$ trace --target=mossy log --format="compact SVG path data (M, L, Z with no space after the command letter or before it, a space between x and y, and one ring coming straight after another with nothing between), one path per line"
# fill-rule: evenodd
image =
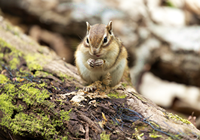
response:
M6 140L51 139L106 139L169 139L198 139L200 136L200 131L190 122L159 107L152 102L136 92L133 87L128 86L128 82L121 83L124 88L119 88L111 89L100 84L98 89L93 93L86 93L82 91L83 86L75 67L62 61L54 52L50 51L47 47L39 45L27 36L20 32L17 28L0 18L0 80L0 140Z

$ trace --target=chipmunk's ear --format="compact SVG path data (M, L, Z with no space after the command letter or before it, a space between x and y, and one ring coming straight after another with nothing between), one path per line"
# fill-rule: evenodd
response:
M86 21L87 29L87 35L89 32L90 28L90 24L87 22Z
M109 33L112 34L113 34L112 31L112 21L110 21L106 27Z

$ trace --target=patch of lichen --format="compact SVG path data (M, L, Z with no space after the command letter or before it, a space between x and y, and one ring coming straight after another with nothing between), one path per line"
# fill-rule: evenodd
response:
M48 114L42 113L32 113L26 114L22 112L17 113L13 119L10 116L6 115L7 116L3 118L1 123L0 123L2 126L6 126L8 128L15 134L22 135L22 136L26 134L23 132L29 132L29 134L36 135L40 135L44 137L46 139L54 138L55 136L59 136L59 131L56 130L56 127L62 127L63 124L62 121L55 119L51 119ZM64 138L67 138L65 135ZM9 113L12 114L12 113L13 112Z
M24 132L28 132L33 135L40 135L47 139L52 138L57 135L59 135L59 133L56 129L56 127L61 126L63 125L62 121L59 121L55 119L49 119L51 118L47 115L49 114L40 113L34 114L36 113L32 113L26 114L21 112L17 114L16 114L14 119L13 120L10 124L10 128L14 134L17 134L24 135Z
M155 131L151 132L153 133L149 133L149 137L152 138L162 138L163 136L157 133L159 132Z
M144 102L147 102L146 99L139 94L134 92L132 92L133 95L140 100Z
M23 99L23 101L25 101L29 106L29 104L31 105L39 103L39 104L45 102L45 99L49 97L50 95L46 89L40 90L38 88L34 88L36 87L36 83L26 83L28 84L23 84L19 89L18 93L18 97ZM41 87L41 84L37 84L38 87Z
M174 139L181 139L181 136L177 134L178 135L173 134L169 132L162 131L162 130L158 124L153 121L149 120L150 121L146 120L149 123L145 123L139 120L134 122L133 121L131 128L135 129L135 132L132 134L134 138L138 139L140 139L138 140L143 139L141 135L143 135L144 132L148 132L149 136L149 140L150 138L153 139L166 139L171 140L171 138ZM161 131L158 131L159 130Z
M13 59L9 61L9 65L11 69L16 69L17 67L20 63L20 62L19 58L15 58L17 57L13 58Z
M69 113L72 111L72 108L68 111L61 110L60 113L60 117L63 122L63 120L68 121L70 118Z
M170 113L166 115L168 116L166 117L173 119L175 121L180 121L186 124L191 124L191 122L186 119L184 119L179 116L175 114L175 115L171 113Z
M149 137L152 138L162 138L162 135L150 134L149 133Z
M110 135L112 134L106 134L106 132L104 130L100 135L100 140L110 140Z
M0 124L3 128L7 128L13 132L15 134L22 135L29 134L36 135L40 135L44 137L46 139L54 138L54 136L56 136L62 139L62 138L67 139L67 136L64 136L64 137L59 134L60 133L56 128L60 127L60 128L65 129L63 128L63 123L64 121L68 121L70 118L69 113L70 113L72 109L68 111L61 110L58 116L56 113L54 118L50 118L48 109L49 110L53 110L54 106L54 104L47 100L45 99L50 97L50 93L44 88L46 88L46 84L44 83L40 84L35 82L24 81L22 85L18 82L14 83L10 81L7 77L1 74L0 76L1 80L0 97L0 109L3 113L3 118L1 118L1 120ZM14 106L13 101L17 99L15 98L20 99L23 101L33 109L30 113L24 113L24 111L25 107L21 105L15 105ZM13 116L14 109L16 112L17 110L17 114ZM37 107L37 108L34 109L34 107ZM38 107L41 106L40 109Z
M149 133L149 137L152 138L158 137L156 138L162 137L164 139L165 139L165 135L163 136L163 134L157 131L151 127L147 124L140 121L135 121L137 122L131 123L133 124L132 127L135 131L132 135L134 135L132 136L138 140L144 139L143 138L144 132L148 132ZM148 122L153 126L155 127L153 128L158 128L160 127L156 124L151 122Z
M132 134L134 138L136 138L138 140L142 140L142 135L143 137L144 133L139 133L141 132L137 130L139 129L135 128L135 133Z
M11 69L16 69L17 67L20 63L19 56L22 56L22 53L14 48L14 47L2 39L0 37L0 46L1 48L5 48L6 47L10 49L12 51L9 53L4 53L6 54L1 53L0 58L1 60L4 56L4 58L9 59L10 59L8 62L9 65Z
M121 85L125 88L126 88L127 84L128 83L122 83Z
M8 82L9 81L7 77L5 75L1 74L0 75L0 84L3 84Z
M141 132L146 130L148 126L146 126L148 125L141 122L137 121L132 123L132 128L136 128L137 130L137 131ZM135 129L135 131L136 131L136 130Z
M116 92L110 92L107 96L111 98L126 98L126 96L127 95L123 94Z
M70 81L74 79L74 78L66 74L60 73L58 75L61 79L63 83L65 80L70 80Z
M47 72L41 71L36 71L34 75L35 76L42 77L53 76L53 74Z
M2 53L1 52L1 47L0 49L0 65L3 64L3 58L4 54ZM1 66L0 69L1 70L2 70Z
M14 84L5 84L3 89L0 90L1 91L2 91L8 95L12 97L16 96L16 94L18 98L21 99L29 105L37 104L38 103L40 104L46 101L44 100L50 96L50 95L46 89L40 89L42 90L37 89L40 88L44 87L44 84L40 84L33 82L31 83L25 83L22 85L18 87L20 88L16 88Z
M194 134L196 138L200 139L200 133L197 133L193 132L190 128L188 128L185 130L186 134Z
M46 64L44 63L46 62L42 60L47 59L48 59L48 56L43 55L38 53L32 54L24 54L15 48L4 40L0 38L0 47L6 47L10 48L11 52L6 54L1 54L1 57L9 57L13 58L9 61L9 65L11 69L16 69L18 64L20 63L19 57L20 57L24 56L23 57L25 60L29 69L32 70L40 70L44 69L42 67L42 65Z
M17 27L12 26L11 23L7 22L4 27L5 30L8 31L13 34L19 36L20 32L20 29Z
M71 110L69 111L61 111L60 116L60 120L59 118L55 118L50 120L50 117L45 113L35 113L31 113L27 114L23 113L23 108L12 104L13 95L14 96L18 95L20 99L21 98L28 104L34 104L35 106L42 105L45 100L44 100L48 95L46 96L41 93L39 94L38 90L33 88L34 87L25 87L24 85L20 87L19 91L15 92L17 91L13 88L13 85L9 85L10 89L5 89L7 90L6 94L1 94L0 97L0 108L2 112L3 110L4 116L0 124L0 125L8 128L15 134L24 135L25 133L23 132L29 132L29 134L38 135L40 135L47 139L59 134L59 133L56 129L56 127L62 127L63 123L62 120L66 120L65 121L69 120L69 114ZM11 117L13 113L13 110L17 110L19 113L15 115L16 116L12 119ZM22 95L23 92L23 97Z
M27 63L28 68L31 70L42 70L43 69L41 65L40 66L40 62L45 58L42 58L40 54L32 54L34 55L29 54L25 56L25 59Z
M23 54L14 47L10 44L8 43L4 40L0 38L0 46L3 47L7 47L11 49L13 53L16 53L18 57L19 56L23 56L21 55Z
M13 111L15 108L16 107L12 104L11 100L12 102L12 98L9 97L9 95L3 94L1 94L0 97L0 109L4 114L5 115L4 119L9 119L13 113ZM7 121L5 121L2 119L1 123L7 123Z
M70 119L70 113L72 109L68 111L60 110L62 111L54 111L55 104L50 101L49 100L51 93L48 92L47 87L45 83L36 82L32 82L30 76L37 77L37 75L32 75L32 73L25 71L21 70L16 72L15 77L11 77L7 78L4 74L0 74L0 110L3 114L0 120L0 124L1 128L7 128L4 130L11 130L13 134L21 135L32 134L36 136L40 135L47 139L54 139L54 137L61 139L69 139L66 135L64 136L60 134L58 127L63 130L65 129L63 123ZM43 55L38 53L32 54L25 54L18 50L10 44L3 39L0 38L0 64L4 64L3 59L8 59L6 66L16 71L16 69L20 63L21 57L25 59L29 70L42 70L42 66L47 62L42 60L49 59L48 56ZM14 30L7 25L6 30L12 31ZM10 51L3 52L2 50L5 48ZM0 65L0 71L4 70ZM16 32L12 32L16 35L19 34ZM64 76L65 78L69 78L68 76ZM16 103L18 99L20 102ZM28 111L27 107L31 109ZM22 100L23 104L20 104Z

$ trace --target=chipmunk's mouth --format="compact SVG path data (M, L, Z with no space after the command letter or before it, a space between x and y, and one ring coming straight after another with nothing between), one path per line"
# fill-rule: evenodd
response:
M96 57L100 57L102 55L96 55Z

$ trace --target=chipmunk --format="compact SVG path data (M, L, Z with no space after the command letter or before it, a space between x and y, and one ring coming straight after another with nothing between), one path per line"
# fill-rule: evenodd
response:
M127 52L125 47L123 46L121 41L113 34L112 27L112 21L111 21L107 24L109 25L100 24L96 24L92 26L87 22L86 21L87 28L87 32L85 37L81 43L79 44L75 53L75 62L78 69L78 71L82 79L86 81L89 85L90 84L98 80L102 81L105 77L107 73L110 73L111 79L110 85L109 86L113 87L119 83L123 75L125 69L127 65ZM87 87L83 89L86 91L91 91L95 90L95 87L91 88Z

